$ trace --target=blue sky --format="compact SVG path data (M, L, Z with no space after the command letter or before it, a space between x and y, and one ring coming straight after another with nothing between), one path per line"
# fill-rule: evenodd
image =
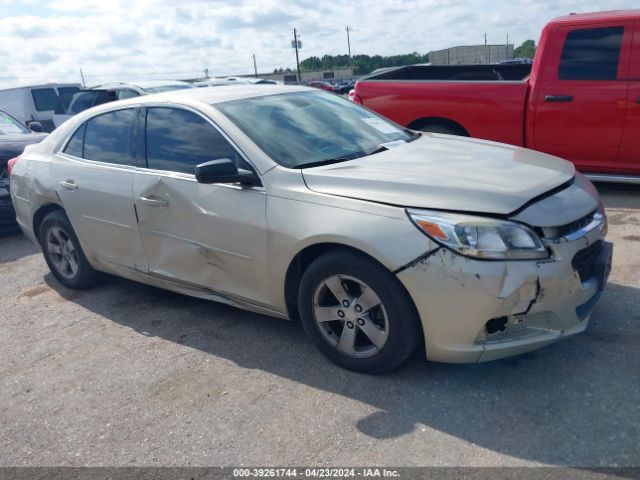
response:
M256 1L234 0L101 0L0 0L0 56L3 66L0 76L0 87L56 81L80 81L79 70L83 69L88 85L106 81L194 77L202 74L207 67L211 75L251 73L253 69L252 54L256 55L259 71L267 73L278 67L295 67L295 53L290 47L293 27L297 27L303 42L301 56L347 53L345 26L350 24L352 53L389 55L417 51L422 53L450 46L481 43L486 31L489 43L503 43L507 35L516 45L529 38L537 40L541 29L549 19L569 13L638 7L637 1L627 0L586 1L558 0L552 3L544 0L474 0L463 2L448 0L381 0L375 1L319 0L272 0Z

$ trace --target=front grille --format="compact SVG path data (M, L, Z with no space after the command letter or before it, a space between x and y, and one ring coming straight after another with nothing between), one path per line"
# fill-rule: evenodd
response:
M556 237L562 237L570 234L585 227L591 223L596 212L596 209L587 215L567 224L557 227L556 228Z
M579 275L580 279L583 283L593 277L596 261L602 249L603 244L601 240L577 252L572 261L572 265L574 269Z

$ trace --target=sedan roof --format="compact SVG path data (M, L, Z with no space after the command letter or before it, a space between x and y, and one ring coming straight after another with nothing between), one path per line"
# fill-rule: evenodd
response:
M180 102L186 100L194 100L203 102L209 104L214 104L223 102L277 94L310 91L317 92L317 89L296 86L261 84L262 85L241 84L237 85L228 85L223 88L217 87L209 87L178 90L149 95L142 97L138 97L122 101L123 102L141 104L145 103L166 102Z

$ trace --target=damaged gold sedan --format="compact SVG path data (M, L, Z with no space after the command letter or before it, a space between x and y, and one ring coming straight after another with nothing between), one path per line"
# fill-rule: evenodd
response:
M428 360L448 362L486 361L535 349L584 330L610 272L612 245L604 241L607 221L595 188L566 161L532 151L484 141L410 131L334 95L302 87L238 86L172 92L111 103L80 113L10 164L13 200L21 229L39 245L54 276L68 288L85 288L95 283L101 272L287 319L299 318L310 337L325 355L345 368L371 373L388 372L402 363L424 341Z

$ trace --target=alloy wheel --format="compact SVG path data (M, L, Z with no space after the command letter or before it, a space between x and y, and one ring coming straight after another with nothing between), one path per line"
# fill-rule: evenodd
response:
M388 339L389 325L387 313L377 293L365 283L354 277L346 275L332 275L324 280L316 287L313 298L313 314L316 324L326 341L343 354L358 358L368 358L378 353L385 345Z
M47 242L47 249L50 255L51 260L54 266L60 275L67 279L73 279L77 274L79 269L77 252L74 243L68 234L62 229L56 226L52 226L47 232L46 240Z

